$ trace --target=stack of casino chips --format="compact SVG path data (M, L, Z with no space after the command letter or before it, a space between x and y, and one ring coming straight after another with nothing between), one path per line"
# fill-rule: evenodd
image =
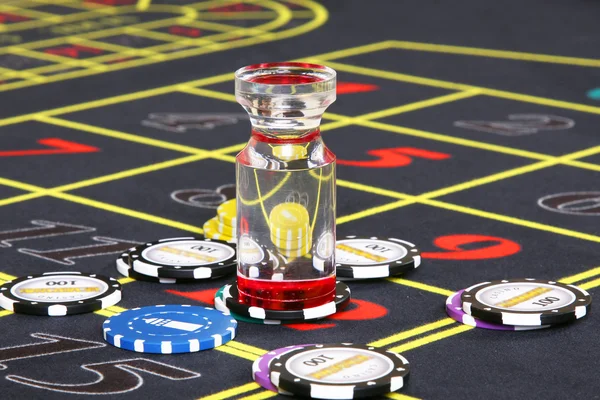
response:
M486 329L508 331L526 331L552 327L574 321L584 317L589 313L592 298L586 291L573 285L569 285L554 281L529 278L499 280L479 283L449 296L446 302L446 311L451 318L466 325Z
M203 228L205 238L220 240L232 243L236 242L236 238L237 234L236 229L236 214L237 212L235 199L231 199L221 204L217 209L217 215L204 223Z
M311 251L312 243L312 235L310 227L310 220L309 213L303 205L296 203L285 202L277 205L273 208L269 216L271 241L279 253L284 256L291 259L302 257Z
M216 278L235 273L237 266L237 250L235 244L223 241L201 237L179 237L175 238L166 238L138 245L127 250L116 259L116 267L119 273L130 278L143 281L168 284L181 283L192 283L202 280Z

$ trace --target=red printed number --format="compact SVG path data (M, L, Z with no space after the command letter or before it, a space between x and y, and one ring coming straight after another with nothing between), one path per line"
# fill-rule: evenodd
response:
M200 29L180 26L171 26L168 30L170 34L172 34L180 36L193 37L197 37L201 36L202 33Z
M99 148L78 143L64 140L57 138L48 138L39 140L36 142L50 148L46 149L17 150L11 151L0 151L0 157L30 156L43 155L63 154L84 153L97 152L101 150Z
M371 320L381 318L387 315L388 311L385 307L368 301L356 299L352 299L348 309L327 318L327 320L340 320L350 321ZM205 290L192 292L185 292L174 290L165 290L168 293L211 305L214 303L214 297L216 289ZM305 331L331 328L337 325L334 323L323 323L319 324L309 323L300 323L298 324L289 324L284 326L292 329Z
M13 14L7 13L0 13L0 24L5 24L11 22L11 23L18 22L28 21L30 19L29 18Z
M338 165L353 166L371 168L391 168L407 166L411 164L414 158L421 158L431 160L442 160L450 158L451 155L444 153L436 152L410 147L396 147L398 148L377 149L369 150L366 154L378 158L374 160L359 161L345 160L337 160Z
M521 250L521 246L517 243L507 239L491 236L471 234L458 234L438 237L434 240L433 244L447 252L424 252L421 254L423 258L433 259L454 260L479 260L505 257L515 254ZM485 242L490 243L486 246L481 248L469 250L461 248L461 246Z
M72 58L79 58L80 54L84 53L97 55L103 53L103 50L95 48L85 46L77 45L72 45L70 46L51 48L44 50L44 52L49 54L69 57Z

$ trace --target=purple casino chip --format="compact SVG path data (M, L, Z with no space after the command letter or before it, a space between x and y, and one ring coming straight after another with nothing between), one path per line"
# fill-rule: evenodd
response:
M292 350L299 349L309 346L310 345L295 345L277 349L270 351L264 355L255 360L252 367L252 375L254 380L265 389L275 392L279 391L271 382L269 374L269 365L272 360L277 357Z
M451 318L463 324L485 329L509 331L522 331L540 329L549 327L551 325L533 326L505 325L487 322L480 319L477 319L465 313L462 308L461 300L461 296L464 290L460 290L447 298L446 303L446 312Z

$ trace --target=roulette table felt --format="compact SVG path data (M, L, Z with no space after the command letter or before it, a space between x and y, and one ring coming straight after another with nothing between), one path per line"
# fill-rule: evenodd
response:
M515 332L479 329L456 322L445 314L445 298L478 282L523 276L575 284L594 295L599 291L600 140L598 5L592 2L533 1L525 3L488 2L280 0L236 1L148 0L4 0L0 8L0 281L52 271L77 271L119 278L123 298L117 305L91 313L60 317L35 316L0 311L0 392L3 399L77 399L101 395L112 398L183 399L263 399L275 396L252 381L252 362L269 350L304 343L357 342L402 353L411 362L411 379L401 391L388 397L397 399L598 397L599 385L593 378L600 354L597 315L556 328ZM235 155L249 138L249 122L233 95L233 70L252 63L296 60L325 64L338 71L338 98L322 119L324 141L338 157L337 234L401 238L418 245L422 253L422 266L399 277L351 282L352 300L347 310L316 323L265 326L240 322L236 339L213 350L173 355L135 353L109 346L102 338L102 321L129 308L160 304L211 305L216 291L233 280L233 275L195 283L161 284L122 277L115 268L115 259L132 246L161 238L202 235L204 222L215 216L218 205L235 196Z

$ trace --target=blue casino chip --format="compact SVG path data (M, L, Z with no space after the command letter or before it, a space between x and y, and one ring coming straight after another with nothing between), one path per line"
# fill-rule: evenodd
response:
M233 340L236 334L237 322L230 315L214 309L206 307L186 305L158 305L132 309L108 318L103 324L103 331L104 339L110 344L119 348L136 352L166 354L195 352L214 348Z

